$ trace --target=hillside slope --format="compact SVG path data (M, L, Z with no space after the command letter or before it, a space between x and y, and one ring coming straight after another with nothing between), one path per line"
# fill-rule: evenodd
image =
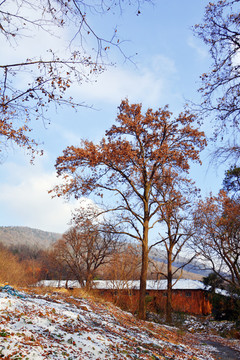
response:
M14 227L9 226L7 227L0 227L0 243L8 247L13 247L25 245L31 248L45 249L49 247L57 240L61 237L61 234L34 229L27 227L22 227L18 226Z
M14 248L23 246L28 247L35 250L46 249L51 247L57 240L61 238L62 234L58 233L44 231L27 227L15 226L9 226L3 227L3 225L0 229L0 241L4 246ZM149 265L149 276L151 275L156 280L156 268L167 274L166 270L167 266L166 266L164 258L161 258L155 254L152 260ZM189 271L183 270L181 277L187 279L202 280L202 275ZM180 276L180 271L176 275L176 276ZM173 271L175 271L175 267L173 267ZM104 274L101 275L104 277Z
M106 359L143 359L168 360L173 359L178 360L182 359L189 360L214 360L213 356L199 344L194 336L190 334L184 336L175 329L149 322L140 321L130 314L122 311L112 305L96 302L88 298L76 298L57 293L50 295L40 296L35 294L27 295L23 298L0 291L0 357L6 359L21 359L26 358L30 360L53 359L99 360Z

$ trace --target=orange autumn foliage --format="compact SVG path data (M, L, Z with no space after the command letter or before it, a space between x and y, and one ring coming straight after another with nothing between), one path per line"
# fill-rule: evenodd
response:
M32 260L25 260L20 262L17 256L12 254L9 250L1 245L0 248L0 284L8 283L15 286L25 286L38 282L41 272L41 265L36 261Z
M203 257L210 263L212 270L220 276L224 280L235 287L240 288L240 272L239 268L240 260L240 207L239 199L233 199L229 197L225 191L221 190L217 196L210 195L205 201L200 201L195 213L195 226L197 231L195 243Z

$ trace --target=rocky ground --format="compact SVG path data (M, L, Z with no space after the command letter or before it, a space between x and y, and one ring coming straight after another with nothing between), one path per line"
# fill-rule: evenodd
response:
M173 318L175 326L176 326L181 330L194 335L200 343L202 347L206 349L211 353L212 353L217 360L240 360L240 330L237 330L235 322L231 321L214 321L211 316L205 317L200 317L189 315L184 314L175 314ZM148 314L149 320L157 322L162 323L164 322L164 318L160 315L152 314Z

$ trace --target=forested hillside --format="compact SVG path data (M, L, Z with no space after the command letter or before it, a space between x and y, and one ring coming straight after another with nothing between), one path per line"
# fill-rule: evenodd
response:
M13 254L18 255L20 261L24 260L33 259L37 260L44 258L46 261L47 253L43 256L41 250L48 250L57 240L61 238L61 234L57 233L49 232L44 231L27 227L16 226L14 227L9 226L7 227L0 227L0 244L2 244L12 252ZM149 265L148 277L156 280L157 272L161 272L166 273L167 270L164 256L161 257L158 253L158 257L154 256L152 260ZM182 278L186 278L190 279L201 280L202 278L202 274L196 274L193 270L193 273L191 270L187 271L183 270L182 274ZM103 267L99 273L100 277L104 279L109 277L108 272L106 267ZM173 266L174 271L177 269ZM176 275L179 276L180 272ZM47 269L50 265L48 264ZM154 252L153 255L156 255ZM112 269L111 272L112 275Z
M53 243L61 237L61 234L43 231L38 229L34 229L27 227L23 227L19 226L13 227L9 226L7 227L0 227L0 243L7 247L16 247L24 245L32 248L45 249L49 248Z

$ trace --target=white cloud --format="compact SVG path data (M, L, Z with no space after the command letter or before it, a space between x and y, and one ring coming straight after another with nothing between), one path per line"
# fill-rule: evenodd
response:
M96 82L89 83L85 83L80 86L73 86L71 90L73 94L92 102L97 101L102 101L114 104L118 104L120 100L128 97L133 102L143 102L151 106L156 106L165 98L168 91L168 89L170 94L171 80L177 79L177 71L173 60L161 55L157 55L150 60L149 63L140 69L132 67L132 70L120 66L109 68L102 74L98 77Z
M239 66L240 64L240 52L238 51L237 51L232 58L232 65L235 66Z
M1 39L5 51L1 55L1 63L15 63L23 61L27 59L33 59L36 57L42 56L45 58L50 58L50 55L47 56L47 51L50 49L60 49L62 52L67 46L63 32L59 30L59 36L51 36L51 34L41 31L37 31L33 33L33 37L28 35L17 39L16 43L9 44L9 42L5 39Z
M156 102L156 99L162 91L163 85L161 80L157 81L154 81L153 76L150 72L145 71L139 75L135 73L128 70L118 69L110 69L103 74L99 77L97 82L88 84L84 83L80 88L76 90L84 94L84 97L92 100L90 101L97 100L104 101L110 103L118 103L120 99L127 97L134 99L131 101L138 101L143 98L143 93L145 98L150 96L149 91L151 88L151 100Z
M52 198L48 191L53 188L57 181L55 173L51 173L45 172L38 161L38 165L32 166L23 166L12 163L7 163L1 166L5 173L5 175L8 179L1 183L0 202L2 211L1 218L4 226L10 225L27 226L43 230L63 233L70 227L69 222L71 218L71 213L79 204L77 201L67 202L60 198ZM89 200L82 200L86 203L92 202Z
M170 84L173 76L176 77L176 68L173 60L160 54L158 54L153 57L147 57L147 64L138 69L133 66L130 68L129 63L122 67L118 64L117 68L111 67L96 78L93 74L93 81L88 83L84 82L80 85L76 83L73 84L67 94L72 94L77 102L80 99L88 104L94 104L99 101L103 101L115 105L120 103L121 99L128 97L131 102L143 102L153 107L166 102L166 96L170 97L174 91ZM61 29L54 26L52 30L59 36L53 36L49 33L33 28L34 31L26 37L22 37L15 48L6 43L4 52L2 58L2 62L10 63L41 56L48 59L51 55L45 52L49 49L57 49L62 56L68 52L67 46L68 42L71 37L73 29L67 28ZM27 82L31 82L32 74L22 73L15 80L20 88L25 88ZM81 71L84 76L88 77L89 68L82 66ZM27 9L27 14L31 19L31 11L36 16L35 12L31 9Z

